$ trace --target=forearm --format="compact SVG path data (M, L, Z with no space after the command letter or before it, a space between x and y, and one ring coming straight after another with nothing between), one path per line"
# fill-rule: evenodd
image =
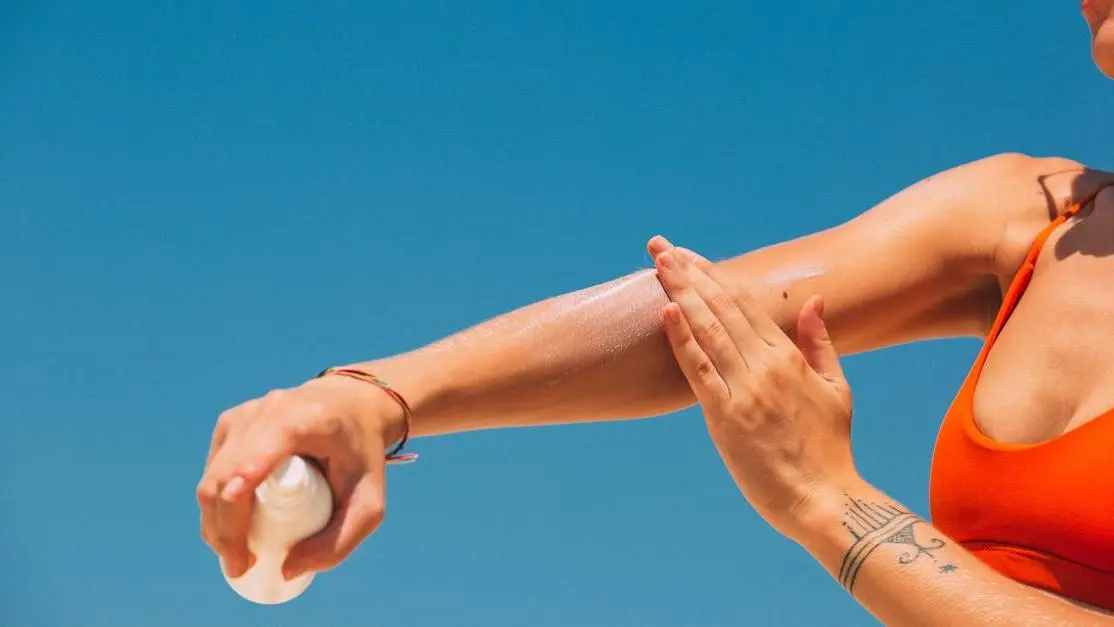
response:
M667 300L654 272L646 271L540 302L490 320L418 350L403 355L367 364L401 389L415 406L414 432L418 436L490 428L653 416L682 408L695 402L671 355L662 330L661 310Z
M673 357L664 334L662 309L668 300L654 272L642 271L613 281L539 302L493 319L414 352L365 365L399 387L415 405L414 434L427 435L490 428L623 419L661 415L696 402ZM755 294L773 318L789 332L795 332L796 314L811 282L824 277L814 254L806 254L809 237L756 251L722 262L725 270L755 286Z
M884 624L893 626L966 625L1018 626L1060 624L1114 625L1114 619L1010 580L983 564L978 558L877 489L863 483L829 496L815 508L798 540L849 592Z
M415 405L414 434L427 435L489 428L622 419L657 415L680 409L695 401L667 345L661 310L668 301L655 273L645 271L515 310L411 353L367 364L401 389ZM718 263L729 276L744 283L767 313L792 338L796 333L797 314L810 294L826 296L826 317L837 347L843 355L916 339L971 333L983 315L982 304L975 296L981 284L970 275L958 278L943 269L941 253L909 251L929 247L931 228L890 208L832 229L761 249ZM906 257L912 254L926 259L911 265Z

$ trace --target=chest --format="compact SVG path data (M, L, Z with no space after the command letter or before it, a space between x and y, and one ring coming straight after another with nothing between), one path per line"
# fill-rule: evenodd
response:
M1066 223L1053 232L1044 245L1027 289L991 349L974 392L974 413L979 428L994 440L1005 443L1028 444L1050 440L1114 409L1114 211L1098 211Z

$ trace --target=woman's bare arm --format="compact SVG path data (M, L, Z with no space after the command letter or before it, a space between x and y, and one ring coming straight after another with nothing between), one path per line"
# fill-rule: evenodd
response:
M839 352L849 354L927 338L981 335L985 330L1000 298L999 283L1022 261L1011 241L1025 242L1058 211L1110 177L1062 159L1040 159L1008 153L963 165L915 184L850 221L821 232L748 253L720 263L732 276L748 283L774 319L789 333L807 294L825 295L829 322ZM663 333L660 312L667 299L652 271L645 271L519 309L412 352L362 365L381 374L411 398L416 410L414 433L422 435L501 427L622 419L663 414L695 402L671 355Z
M982 334L1000 297L1000 283L1019 266L1029 239L1076 194L1084 194L1103 176L1062 160L1003 155L964 165L916 184L856 218L830 229L722 262L727 274L747 283L776 323L791 333L805 295L820 293L828 299L827 320L839 351L847 354L925 338ZM687 406L695 401L666 342L661 315L666 297L655 274L645 272L544 301L491 320L419 350L362 365L383 377L408 398L414 410L412 433L426 435L490 428L623 419L661 414ZM251 493L285 455L304 454L327 460L338 511L328 529L296 548L287 559L290 572L331 567L345 558L382 520L385 499L382 451L402 436L406 424L400 406L372 386L343 377L324 377L289 390L277 390L224 412L215 427L207 467L197 489L204 537L235 572L243 572L250 560L245 538L251 522Z
M807 523L808 531L797 540L861 603L884 624L892 626L999 626L1080 625L1114 626L1114 616L1084 607L1022 585L994 571L968 551L874 487L862 482L825 498Z

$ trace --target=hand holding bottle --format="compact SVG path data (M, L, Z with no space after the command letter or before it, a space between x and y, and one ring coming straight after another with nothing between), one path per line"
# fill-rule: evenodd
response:
M271 391L264 397L247 402L222 414L214 431L210 453L203 476L197 488L203 538L221 558L227 575L234 580L244 574L259 558L249 546L257 489L285 460L300 454L318 461L334 501L333 514L326 528L293 546L280 569L288 580L306 572L326 570L340 563L383 521L385 502L385 450L406 432L406 416L400 404L374 385L337 375L314 379L292 389Z

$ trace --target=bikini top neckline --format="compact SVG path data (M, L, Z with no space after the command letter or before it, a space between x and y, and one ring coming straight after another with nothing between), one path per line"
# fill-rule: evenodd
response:
M1077 216L1081 210L1091 204L1100 192L1113 185L1105 185L1071 206L1042 230L1031 244L1024 261L1013 277L1005 293L1002 304L988 333L978 356L960 392L959 402L963 408L963 427L970 439L984 448L993 450L1019 452L1049 447L1058 447L1085 435L1087 431L1114 414L1114 407L1080 425L1050 439L1039 442L1018 444L998 441L985 433L979 425L974 412L974 394L992 348L1024 294L1033 276L1038 260L1050 235L1059 227Z

